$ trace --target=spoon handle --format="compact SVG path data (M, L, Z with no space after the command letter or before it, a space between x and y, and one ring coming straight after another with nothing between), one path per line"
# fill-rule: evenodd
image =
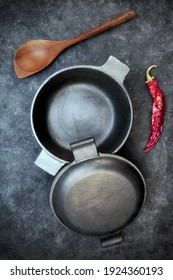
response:
M89 38L93 36L103 32L117 26L130 20L134 18L137 14L135 10L130 10L126 12L111 20L99 25L80 35L74 37L68 40L69 42L68 46L70 46L77 43Z

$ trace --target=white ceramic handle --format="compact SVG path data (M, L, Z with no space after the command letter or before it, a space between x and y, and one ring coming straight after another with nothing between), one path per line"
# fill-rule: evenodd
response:
M109 75L116 80L121 84L123 84L124 80L126 76L130 70L130 68L125 64L120 61L114 57L112 56L110 56L106 62L106 63L99 67L97 68Z
M40 154L37 158L35 162L36 165L48 173L54 176L57 174L57 173L61 168L64 164L65 163L60 162L52 157L47 153L43 150L42 150Z

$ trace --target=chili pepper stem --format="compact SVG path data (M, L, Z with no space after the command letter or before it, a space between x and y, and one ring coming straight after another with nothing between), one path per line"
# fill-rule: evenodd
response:
M154 76L150 76L149 72L150 72L151 69L157 67L157 65L152 65L147 69L146 73L146 77L147 79L146 83L147 83L154 79Z

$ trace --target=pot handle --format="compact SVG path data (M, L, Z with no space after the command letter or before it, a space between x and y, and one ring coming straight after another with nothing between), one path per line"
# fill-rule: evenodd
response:
M60 162L52 157L47 153L46 153L43 149L37 158L35 162L35 164L43 170L50 174L51 175L55 176L57 173L61 168L64 164L65 163Z
M110 76L114 79L116 80L121 84L123 84L124 80L126 76L130 70L130 68L125 64L120 61L114 57L112 56L110 56L106 62L101 66L95 68L99 69L104 72Z

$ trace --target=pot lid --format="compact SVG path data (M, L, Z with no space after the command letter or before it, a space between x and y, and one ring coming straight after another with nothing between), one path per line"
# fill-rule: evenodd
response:
M145 198L145 183L142 175L135 165L123 158L112 154L98 154L95 143L93 138L91 138L71 145L72 150L75 160L71 163L65 166L58 174L55 178L51 187L50 198L51 207L56 218L66 227L81 234L103 236L120 230L128 224L136 217L142 206Z

